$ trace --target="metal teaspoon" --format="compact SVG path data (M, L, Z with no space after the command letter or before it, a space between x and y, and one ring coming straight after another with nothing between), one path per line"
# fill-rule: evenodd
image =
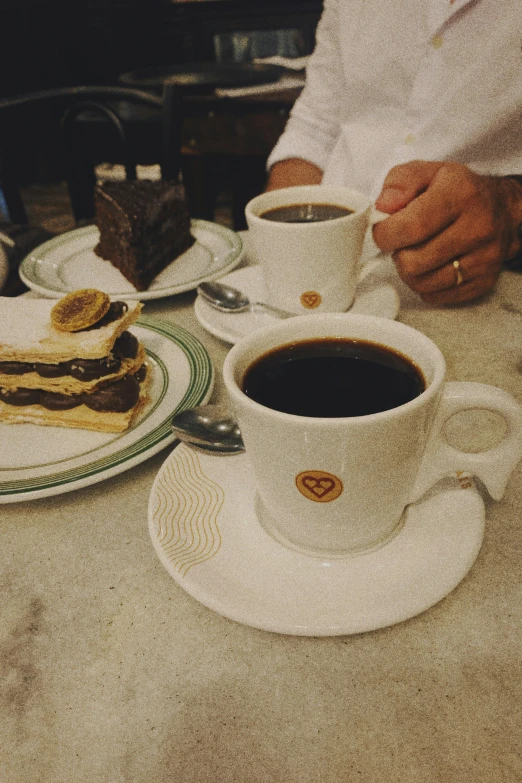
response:
M223 455L238 454L244 451L244 446L238 426L227 409L218 405L209 404L182 411L174 416L171 423L172 430L180 440L195 448L206 452Z
M295 316L297 314L288 312L261 302L251 302L246 294L233 287L214 281L205 281L198 286L197 291L206 302L213 308L222 312L233 313L237 313L249 311L254 312L266 312L281 318L286 318Z

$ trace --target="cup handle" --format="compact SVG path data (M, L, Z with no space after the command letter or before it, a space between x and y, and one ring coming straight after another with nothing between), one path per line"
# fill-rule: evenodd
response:
M372 207L369 223L370 223L370 226L374 226L376 224L389 217L390 217L390 214L378 210L374 207Z
M377 269L381 267L382 263L382 258L371 258L359 264L357 275L357 283L360 284L364 280L372 273Z
M357 273L357 281L359 285L365 278L381 265L382 259L382 255L371 258L360 258ZM368 209L368 226L370 229L374 225L382 220L386 219L389 215L376 209L372 204ZM380 252L376 245L375 247L376 254Z
M457 471L467 472L471 473L482 481L493 499L501 500L510 476L522 456L522 407L510 394L496 387L484 384L469 382L447 382L444 388L439 408L421 464L410 502L416 501L440 479ZM450 417L459 412L478 409L487 410L499 413L505 420L507 427L506 435L498 445L479 453L470 453L462 452L448 444L443 437L443 427Z

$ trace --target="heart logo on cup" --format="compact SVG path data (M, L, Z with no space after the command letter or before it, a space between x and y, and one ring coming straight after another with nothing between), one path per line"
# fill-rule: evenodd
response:
M308 499L317 502L330 502L336 499L343 492L343 485L341 480L334 475L323 471L304 471L295 478L297 488L302 495Z
M300 298L301 303L304 307L308 309L312 309L316 308L321 304L322 300L321 296L318 292L312 291L307 291L302 294Z

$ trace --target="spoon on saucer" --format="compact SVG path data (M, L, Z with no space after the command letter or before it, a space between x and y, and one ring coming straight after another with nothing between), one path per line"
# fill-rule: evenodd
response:
M245 450L238 425L225 407L213 404L198 406L194 408L184 410L174 416L171 423L172 430L179 440L184 442L196 449L221 455L239 454Z
M295 316L295 313L291 313L261 302L251 302L247 295L235 288L216 281L205 281L200 284L197 289L198 294L213 308L222 312L232 313L249 312L267 312L280 318L286 318Z

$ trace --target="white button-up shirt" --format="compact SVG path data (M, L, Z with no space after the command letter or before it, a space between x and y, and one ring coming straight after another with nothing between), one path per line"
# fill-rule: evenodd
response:
M414 159L459 161L480 173L509 174L522 173L522 0L342 0L325 0L324 11L317 32L317 46L308 64L306 86L293 108L286 129L269 158L268 167L280 159L301 157L324 169L324 183L349 185L375 198L390 167Z

